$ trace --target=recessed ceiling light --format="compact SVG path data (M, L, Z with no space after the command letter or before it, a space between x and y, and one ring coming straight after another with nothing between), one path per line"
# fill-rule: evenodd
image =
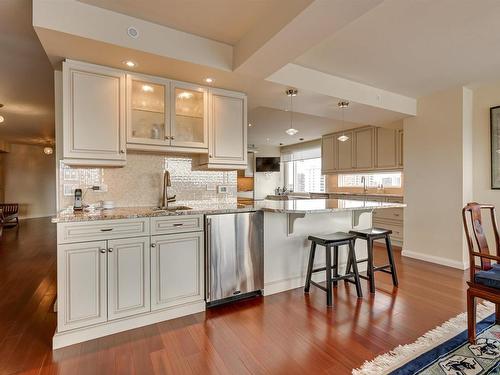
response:
M250 127L252 127L252 124L250 123L247 125Z
M135 61L131 60L126 60L122 62L124 63L123 64L130 68L133 68L138 66L138 65Z
M0 123L3 123L5 121L4 117L0 115Z
M298 132L298 130L293 128L290 128L285 131L288 135L292 136L297 134Z
M211 83L212 83L216 80L213 78L208 77L204 79L205 82L210 84Z
M148 85L146 85L146 84L142 86L142 91L147 92L154 92L154 88L152 86Z
M48 147L44 147L43 152L47 155L52 155L53 153L53 148L51 147L46 146Z

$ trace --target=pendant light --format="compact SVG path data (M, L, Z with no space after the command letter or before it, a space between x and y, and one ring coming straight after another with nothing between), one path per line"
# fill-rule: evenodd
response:
M342 101L338 102L338 107L341 108L342 112L342 126L344 129L345 121L345 109L348 107L349 103L348 101ZM349 138L343 131L342 135L337 138L338 141L344 142L350 139Z
M293 97L297 95L298 91L297 89L289 89L286 91L286 95L290 97L290 127L285 131L288 135L293 136L297 134L298 130L294 128L293 127Z

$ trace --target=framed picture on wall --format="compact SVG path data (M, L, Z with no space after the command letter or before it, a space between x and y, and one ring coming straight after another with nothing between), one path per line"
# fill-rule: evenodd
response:
M491 148L491 189L500 189L500 106L490 108L490 126Z

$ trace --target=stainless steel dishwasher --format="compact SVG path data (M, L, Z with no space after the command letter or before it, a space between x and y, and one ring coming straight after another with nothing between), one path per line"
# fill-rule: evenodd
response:
M247 297L261 293L264 286L263 275L264 271L263 256L264 246L263 211L238 213L206 215L206 277L206 305L211 306Z

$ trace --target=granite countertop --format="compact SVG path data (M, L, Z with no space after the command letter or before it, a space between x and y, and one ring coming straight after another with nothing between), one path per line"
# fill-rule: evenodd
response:
M89 209L75 213L71 208L59 212L51 221L54 223L120 219L185 215L249 212L259 210L269 212L291 214L307 214L377 209L407 207L405 204L384 202L335 199L302 199L300 200L278 201L265 200L259 201L254 201L248 204L235 203L219 203L199 201L179 202L170 206L187 206L192 208L188 210L166 211L161 211L157 210L153 207L129 207L117 208L109 210L95 209Z
M359 192L344 192L334 191L330 191L328 192L311 192L311 194L327 194L348 195L358 196L377 197L385 197L400 198L404 198L404 195L400 194L386 193L376 193L378 192L373 193L369 192L365 193Z

